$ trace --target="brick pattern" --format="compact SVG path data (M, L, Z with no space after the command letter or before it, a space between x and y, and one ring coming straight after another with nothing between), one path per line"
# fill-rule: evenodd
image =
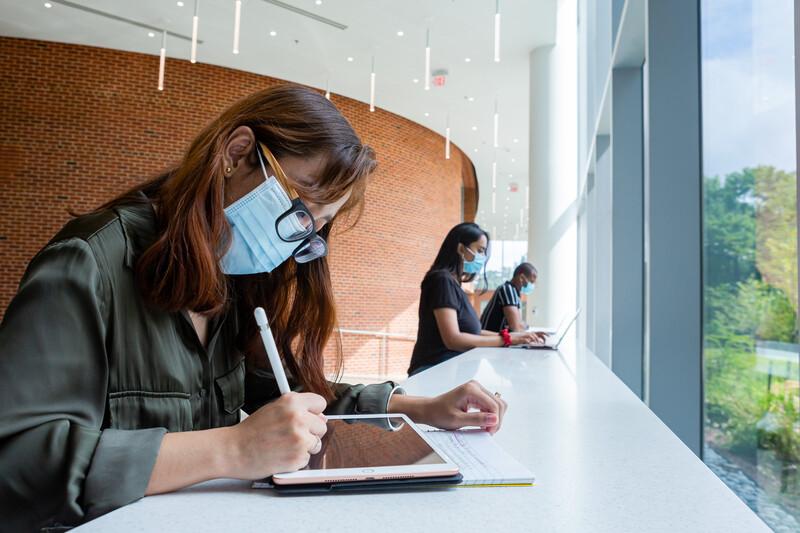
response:
M0 201L4 208L0 218L0 317L13 296L28 261L69 218L68 209L85 212L179 160L185 147L200 129L233 101L254 91L285 82L240 71L168 58L164 93L156 90L158 57L83 46L0 37L0 110ZM378 153L379 167L368 186L366 210L358 227L332 237L330 257L341 328L385 331L415 336L420 283L448 229L464 217L473 220L477 203L477 189L472 162L454 145L450 161L444 160L443 138L420 125L380 109L371 114L364 103L334 95L333 100L363 138ZM346 374L378 374L380 345L375 339L344 335ZM388 342L389 374L405 373L413 342L393 340Z

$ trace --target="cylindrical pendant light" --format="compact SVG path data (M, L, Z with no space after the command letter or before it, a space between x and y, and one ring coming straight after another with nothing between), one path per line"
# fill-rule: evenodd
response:
M167 33L165 29L162 34L162 43L160 51L159 71L158 80L158 90L163 92L164 88L165 62L166 56L166 45Z
M192 20L192 31L191 52L190 63L196 63L197 47L198 32L199 18L199 8L200 0L195 0L195 4L194 13Z
M425 68L424 87L426 91L430 89L430 77L431 73L430 56L430 30L428 29L426 33L425 63Z
M449 113L446 118L445 143L445 159L448 160L450 159L450 134L449 117Z
M240 27L241 12L242 0L235 0L235 11L233 43L233 54L239 54Z
M496 0L496 11L494 19L494 62L500 62L500 18L499 1L501 0Z
M370 112L375 112L375 84L376 80L374 55L372 58L372 68L370 78L370 109L369 107Z

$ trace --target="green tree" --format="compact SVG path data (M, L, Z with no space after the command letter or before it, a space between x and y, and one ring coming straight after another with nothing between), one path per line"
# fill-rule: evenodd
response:
M772 286L781 289L786 295L796 310L798 300L797 265L797 209L796 174L778 170L770 166L762 166L751 170L755 177L756 217L756 266L762 278Z

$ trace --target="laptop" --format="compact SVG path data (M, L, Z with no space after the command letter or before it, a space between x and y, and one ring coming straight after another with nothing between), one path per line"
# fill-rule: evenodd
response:
M558 350L561 343L572 326L575 322L580 312L579 308L573 313L567 316L570 318L562 321L557 331L552 336L548 336L547 340L541 344L524 344L511 347L516 348L540 350Z

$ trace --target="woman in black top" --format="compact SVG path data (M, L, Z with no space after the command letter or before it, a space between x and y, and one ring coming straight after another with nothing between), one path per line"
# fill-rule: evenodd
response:
M464 222L457 225L448 233L433 264L427 273L421 285L421 294L419 310L419 324L417 338L408 372L412 375L445 361L470 349L478 347L504 347L504 338L496 332L483 331L477 314L469 302L461 284L472 281L485 267L490 236L476 224ZM510 333L512 344L539 342L537 335L524 332Z

